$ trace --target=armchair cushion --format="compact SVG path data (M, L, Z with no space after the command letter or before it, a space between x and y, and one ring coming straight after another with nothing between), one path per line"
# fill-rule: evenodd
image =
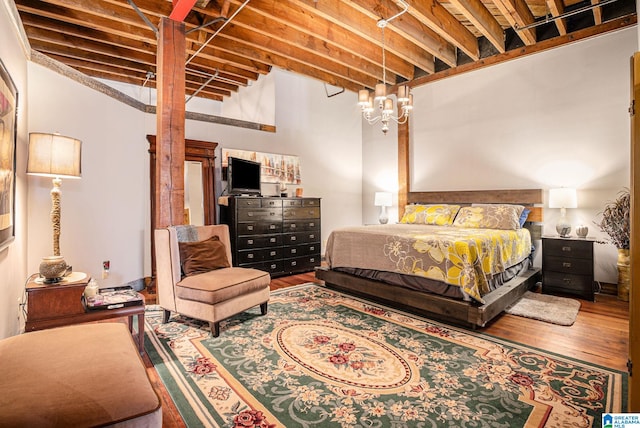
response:
M202 241L192 242L179 242L179 249L182 272L185 276L195 275L205 273L217 269L230 267L225 246L220 240L218 236L213 236L208 239Z
M267 288L269 287L270 279L269 273L255 269L247 268L230 267L226 269L219 269L195 275L187 276L176 284L176 296L181 299L196 301L204 303L215 304Z

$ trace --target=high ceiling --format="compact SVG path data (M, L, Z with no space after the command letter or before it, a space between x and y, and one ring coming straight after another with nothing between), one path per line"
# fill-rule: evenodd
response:
M403 11L402 1L394 0L198 0L185 18L187 43L187 93L221 101L275 67L301 74L352 91L374 87L382 78L382 30L376 24L380 18L388 19ZM384 38L387 84L408 81L414 86L439 78L547 49L636 23L635 0L449 0L407 0L407 12L389 21L384 31ZM175 5L169 0L15 0L16 5L32 48L87 75L142 86L155 87L157 37L155 32L161 17L170 16ZM177 7L190 7L189 0L176 0Z

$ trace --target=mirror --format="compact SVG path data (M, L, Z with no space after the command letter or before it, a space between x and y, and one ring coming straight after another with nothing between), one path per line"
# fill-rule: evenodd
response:
M184 175L185 179L185 195L184 199L185 207L185 219L184 224L187 224L200 226L204 225L204 194L202 176L202 162L198 161L185 161Z
M215 193L215 149L219 143L185 139L185 213L184 224L203 225L216 224ZM155 198L156 154L156 135L146 135L149 143L150 167L151 229L151 254L152 282L154 282L156 272L154 238L154 231L156 227L156 212L157 208ZM187 219L187 208L188 210L188 222Z

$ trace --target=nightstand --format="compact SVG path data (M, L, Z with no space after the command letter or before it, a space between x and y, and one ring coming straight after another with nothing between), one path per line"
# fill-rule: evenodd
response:
M72 272L69 276L64 278L61 282L53 284L44 284L38 279L30 281L26 284L27 302L27 309L25 327L25 332L29 332L68 325L124 317L128 317L129 331L136 337L140 354L144 353L144 313L145 307L143 298L141 305L102 310L88 311L82 303L82 296L90 278L86 273ZM133 318L134 314L137 318L138 334L133 329Z
M595 301L594 286L594 267L593 246L594 240L590 238L579 238L571 237L567 238L542 236L542 293L549 294L555 293L575 295L587 300Z

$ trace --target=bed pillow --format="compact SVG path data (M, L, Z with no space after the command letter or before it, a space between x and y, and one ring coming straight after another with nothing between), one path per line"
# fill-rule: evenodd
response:
M519 219L520 227L522 228L527 220L528 216L531 211L527 208L525 207L522 212Z
M436 204L428 205L413 204L405 206L405 211L400 223L407 224L445 225L451 225L460 207L459 205Z
M522 205L498 204L475 204L472 206L462 207L455 219L453 225L459 227L501 229L506 230L513 230L521 228L520 223L520 217L524 209Z
M230 267L230 264L228 260L225 245L220 241L218 236L214 236L206 240L194 242L179 242L179 249L181 265L184 276L196 275L218 269Z

